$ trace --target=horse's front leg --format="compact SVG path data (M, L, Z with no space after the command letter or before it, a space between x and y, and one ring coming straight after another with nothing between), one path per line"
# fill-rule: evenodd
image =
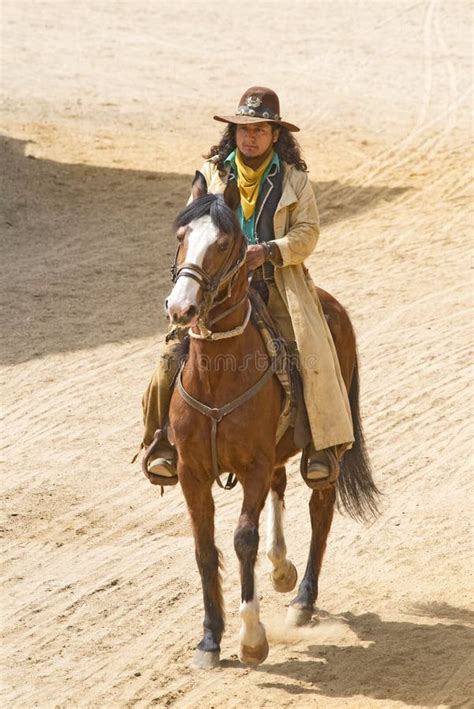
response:
M196 649L193 661L193 667L206 669L215 667L219 665L220 652L220 643L224 629L224 615L220 573L220 554L214 542L214 503L211 490L212 483L208 481L200 481L179 470L179 478L191 517L194 535L196 559L202 582L205 616L203 625L204 629L203 637Z
M303 625L310 621L318 594L318 581L329 532L333 517L336 495L335 488L320 490L314 490L311 496L309 505L312 531L310 550L305 574L300 584L297 596L292 600L288 609L287 622L291 625Z
M273 567L271 578L274 588L279 592L289 592L295 587L297 579L297 572L293 563L286 558L287 550L284 535L283 526L284 494L286 487L286 468L282 466L275 469L267 502L267 555L271 562Z
M270 474L262 474L257 468L248 473L248 479L244 479L242 483L244 491L242 510L234 536L234 547L240 563L241 589L241 599L240 614L242 623L239 637L240 643L240 649L239 656L242 663L251 666L257 666L265 660L268 654L268 644L264 626L260 623L259 614L259 606L254 571L258 551L259 539L258 525L260 513L264 505L270 482Z

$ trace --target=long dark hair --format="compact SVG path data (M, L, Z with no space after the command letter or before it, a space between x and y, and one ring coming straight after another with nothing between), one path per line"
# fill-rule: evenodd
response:
M308 170L307 165L302 156L300 147L296 140L287 128L280 127L272 123L272 130L279 128L280 132L278 141L274 144L274 148L281 160L291 165L294 165L297 169L305 172ZM219 172L222 176L225 172L225 168L224 163L229 154L236 148L236 124L228 124L219 143L211 147L208 154L204 156L207 159L216 156L218 157L217 164Z

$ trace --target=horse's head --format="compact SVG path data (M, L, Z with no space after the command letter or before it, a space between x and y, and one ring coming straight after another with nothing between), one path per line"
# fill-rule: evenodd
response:
M224 299L230 295L233 283L245 261L246 245L234 212L240 201L238 189L234 179L229 182L223 195L208 194L205 178L201 173L196 172L192 188L193 201L178 215L175 224L177 232L178 245L172 271L174 286L165 303L171 322L176 326L189 327L204 319L213 306L223 302L222 295L227 290Z

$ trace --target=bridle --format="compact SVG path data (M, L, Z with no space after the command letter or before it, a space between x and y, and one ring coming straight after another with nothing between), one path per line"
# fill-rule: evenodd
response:
M178 244L171 270L172 280L175 284L180 277L188 277L196 281L204 292L199 308L197 325L201 334L196 333L190 328L188 332L189 336L205 340L216 340L241 335L247 326L252 311L248 282L243 298L213 319L207 320L211 311L230 297L240 270L246 261L246 241L242 237L242 244L236 261L232 262L233 248L229 248L228 255L218 272L212 276L196 264L185 262L178 267L177 262L181 245ZM179 393L187 404L211 420L211 457L213 474L219 486L231 490L237 483L237 479L233 473L229 473L227 481L224 485L220 479L220 470L217 452L217 429L220 421L257 394L266 384L274 374L276 358L272 358L267 369L257 382L256 382L237 398L218 408L209 406L190 395L183 386L182 373L187 360L183 361L178 371L176 380ZM248 307L242 324L231 330L212 332L209 327L241 306L247 299ZM217 299L218 292L227 285L225 293L221 298Z
M207 320L210 313L214 308L223 303L230 297L240 270L246 262L246 253L247 249L245 240L243 239L236 263L232 263L233 248L229 249L227 257L217 273L211 276L200 266L191 262L185 262L178 266L177 262L181 246L178 244L173 262L170 271L173 284L181 277L191 278L198 283L203 293L198 312L198 324L200 335L189 330L190 336L202 339L221 339L239 334L247 325L251 310L250 301L248 310L243 324L231 331L212 333L208 328L235 310L248 299L248 288L240 301L211 320ZM227 283L227 287L223 296L217 300L217 295Z

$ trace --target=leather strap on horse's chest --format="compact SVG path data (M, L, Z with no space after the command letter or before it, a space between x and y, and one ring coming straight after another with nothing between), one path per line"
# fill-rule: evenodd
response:
M263 375L259 380L240 396L220 408L210 407L191 396L184 388L182 381L182 370L185 363L182 365L177 378L177 387L180 394L185 401L193 408L206 416L212 420L211 431L211 451L213 474L219 486L225 489L232 489L237 483L237 479L231 472L224 486L220 480L220 474L217 457L217 425L224 417L236 409L254 396L266 383L274 373L275 369L275 364L273 360Z

